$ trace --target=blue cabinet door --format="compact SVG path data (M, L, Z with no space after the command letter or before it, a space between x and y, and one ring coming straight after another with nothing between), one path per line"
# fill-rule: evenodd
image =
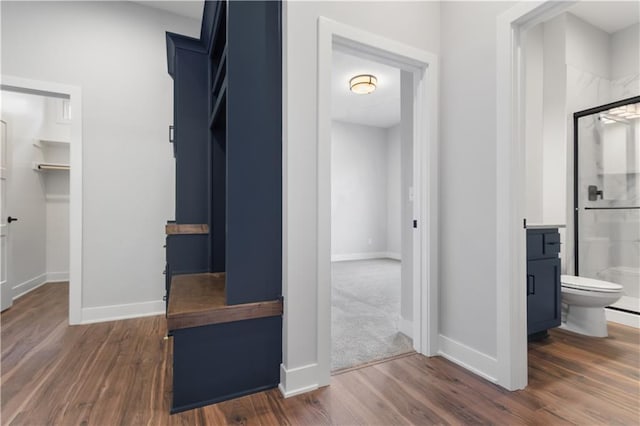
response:
M560 299L561 295L560 272L560 259L556 258L547 258L549 259L532 260L528 261L527 268L527 284L528 334L535 333L559 326L561 321L561 308Z

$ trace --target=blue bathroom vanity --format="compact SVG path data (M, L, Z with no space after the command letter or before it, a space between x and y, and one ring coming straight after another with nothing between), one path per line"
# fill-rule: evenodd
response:
M527 277L526 282L527 290L527 331L529 340L537 340L548 336L547 330L559 326L561 322L561 292L560 269L560 235L558 231L558 226L542 225L527 225Z

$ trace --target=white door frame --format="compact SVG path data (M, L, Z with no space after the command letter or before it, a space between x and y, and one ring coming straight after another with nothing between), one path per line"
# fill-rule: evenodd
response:
M497 22L497 185L497 253L496 257L497 285L497 341L498 383L509 390L523 389L527 384L527 331L525 278L526 274L526 231L523 226L525 215L525 196L526 191L524 129L524 70L522 58L521 34L528 29L552 18L565 11L577 2L573 1L561 2L546 0L534 2L520 2L499 16Z
M1 87L5 89L45 95L54 94L69 96L73 109L73 118L71 122L70 165L70 244L69 287L69 324L80 324L82 320L82 230L83 219L82 160L82 96L80 87L56 83L33 80L13 76L1 75Z
M7 262L8 258L7 251L9 249L8 236L8 228L6 206L6 198L8 163L7 157L8 152L7 141L7 123L0 119L0 153L0 248L0 312L12 306L13 298L13 290L10 286L11 284L8 279Z
M438 137L438 59L436 55L320 16L318 23L318 116L317 139L318 171L318 217L317 240L318 247L317 270L318 335L317 350L319 385L328 385L330 380L331 350L331 89L332 55L334 47L353 52L359 56L383 62L414 73L414 217L419 222L414 234L414 257L421 260L414 265L413 294L413 342L417 352L430 356L438 353Z

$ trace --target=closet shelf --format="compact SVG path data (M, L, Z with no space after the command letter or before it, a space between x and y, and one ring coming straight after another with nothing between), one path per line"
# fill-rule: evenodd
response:
M172 279L167 312L167 326L170 331L180 329L252 319L282 315L283 307L281 300L266 301L233 305L227 305L225 292L226 278L226 273L202 273L198 274L175 275Z
M50 163L34 163L33 168L34 170L39 171L68 171L70 170L70 166L68 164Z
M36 139L33 144L35 146L39 148L42 148L43 146L60 147L69 147L70 145L70 141L66 140L43 139Z

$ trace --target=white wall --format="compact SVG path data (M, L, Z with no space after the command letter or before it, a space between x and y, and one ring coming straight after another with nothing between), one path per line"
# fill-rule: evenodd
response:
M534 27L526 32L524 41L525 93L525 113L526 117L525 128L526 172L526 218L529 223L543 223L543 208L542 187L543 179L542 154L543 126L544 122L543 117L544 70L543 65L544 44L543 24Z
M383 128L333 121L332 126L331 179L332 193L332 259L339 260L361 258L368 255L381 256L387 252L388 202L387 190L388 178L388 154L387 131Z
M331 161L332 187L332 261L387 257L401 260L401 207L400 203L401 179L401 158L400 125L389 128L381 128L337 121L332 121L332 157Z
M495 377L495 358L497 350L496 295L496 71L496 16L513 5L507 2L444 2L441 6L441 32L440 151L440 291L440 324L441 342L447 342L447 355L490 377Z
M84 179L83 258L83 308L140 303L140 309L150 306L162 309L164 254L164 223L174 215L174 164L170 145L167 140L167 129L172 120L172 83L166 68L165 30L192 36L199 36L199 22L129 2L2 2L2 74L80 86L83 94L83 175Z
M543 39L543 70L544 74L543 95L543 124L542 157L543 170L542 177L542 223L553 224L565 224L567 215L566 202L566 173L567 151L566 141L567 129L566 109L567 89L567 69L569 36L566 30L566 13L544 24ZM576 54L580 60L580 55Z
M611 59L610 38L607 32L588 23L569 12L560 16L560 19L564 21L565 43L559 45L566 50L566 64L570 65L594 75L609 79L611 75Z
M9 225L9 236L8 279L12 288L14 298L46 282L46 205L41 175L33 170L33 164L38 153L33 144L38 137L45 118L45 105L43 97L2 91L2 118L7 124L7 148L10 161L7 180L7 214L20 220Z
M610 39L611 51L611 78L612 82L611 93L612 100L617 100L626 98L640 94L640 24L636 24L612 34Z
M283 290L285 298L283 364L283 388L289 392L324 384L325 376L316 369L318 340L317 301L318 284L317 279L317 138L317 19L322 16L435 53L439 53L440 23L440 4L436 2L370 2L364 10L361 2L288 2L283 5L283 81L284 85L283 112L283 218L284 224L283 247Z

